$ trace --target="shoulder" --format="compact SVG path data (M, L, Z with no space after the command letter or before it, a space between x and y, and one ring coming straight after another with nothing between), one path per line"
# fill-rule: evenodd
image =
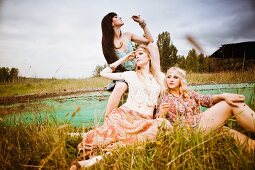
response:
M131 32L124 32L123 35L124 36L129 39L131 40L131 38L134 34Z
M192 98L196 98L199 94L199 93L193 90L188 90L187 92L190 97Z
M137 74L136 73L135 71L126 71L122 73L126 76L125 77L129 76L133 76Z
M124 76L124 80L125 78L126 82L130 82L128 83L135 81L136 81L137 77L136 76L136 72L134 71L125 71L124 73L123 71Z

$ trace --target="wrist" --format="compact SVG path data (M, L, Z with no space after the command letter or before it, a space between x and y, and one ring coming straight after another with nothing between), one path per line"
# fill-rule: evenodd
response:
M115 67L113 64L108 64L108 66L112 71L113 73L116 69L116 65Z
M221 96L221 100L225 100L227 97L228 96L227 93L223 93L219 96Z
M145 28L146 24L145 20L141 21L143 22L139 22L139 25L142 27L140 28Z

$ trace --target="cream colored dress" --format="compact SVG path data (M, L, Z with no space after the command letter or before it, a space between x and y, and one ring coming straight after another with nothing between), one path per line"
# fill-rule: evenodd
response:
M164 122L170 125L170 123L165 119L160 118L156 119L152 119L153 115L153 111L160 92L160 88L155 79L149 74L144 76L145 81L147 81L148 86L140 81L138 76L136 72L133 71L123 72L126 81L129 87L129 91L127 101L122 106L118 108L113 110L109 115L106 115L103 125L92 130L84 134L83 140L77 148L85 150L91 150L98 147L105 148L103 149L107 150L111 149L117 146L123 146L137 142L143 142L147 140L153 140L157 134L159 125L160 126L164 120Z

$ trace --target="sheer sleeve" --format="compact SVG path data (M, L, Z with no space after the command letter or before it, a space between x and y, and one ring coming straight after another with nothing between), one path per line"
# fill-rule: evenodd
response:
M130 82L132 78L135 73L134 71L127 71L123 72L124 77L123 75L125 81L128 83Z
M199 105L209 108L210 107L213 105L213 100L212 95L210 95L200 94L194 91L192 91L191 94L192 98L194 98L197 102Z

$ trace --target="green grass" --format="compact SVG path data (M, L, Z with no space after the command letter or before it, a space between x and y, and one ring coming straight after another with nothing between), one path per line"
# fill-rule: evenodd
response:
M89 169L175 169L254 169L255 154L245 151L245 146L240 148L236 145L232 138L226 134L213 132L207 136L203 135L199 132L188 129L183 129L175 128L171 133L167 131L161 131L158 135L155 141L150 141L140 144L136 144L125 147L114 149L111 155L105 156L103 160ZM33 124L27 125L20 122L17 117L15 126L7 126L0 123L0 164L3 169L23 169L27 168L46 169L68 169L72 161L76 159L77 151L77 144L81 141L82 137L71 137L68 132L84 132L89 129L75 128L70 126L68 122L63 122L63 124L55 124L54 121L47 121L42 124Z
M210 135L205 136L198 132L185 129L181 129L175 128L172 133L163 131L159 133L155 141L150 141L140 144L135 144L127 147L114 149L111 155L107 155L102 161L89 169L188 169L255 169L255 153L250 153L245 150L245 146L238 148L231 137L225 134L212 132ZM22 104L15 107L7 107L1 109L0 124L0 169L68 169L72 161L76 158L77 152L77 145L81 141L81 137L72 137L67 133L74 132L85 132L89 129L78 128L72 127L68 120L64 119L62 123L57 123L54 120L54 110L47 108L42 104ZM19 83L0 84L0 92L1 96L8 96L35 93L56 92L66 90L73 90L104 87L110 81L103 78L96 77L87 79L73 80L41 79L34 79L24 80ZM254 73L250 72L240 73L227 73L204 74L188 73L188 78L189 82L202 83L208 83L213 82L217 83L236 82L246 82L255 81ZM35 123L25 124L21 119L21 115L26 111L34 113ZM15 118L13 123L6 123L2 115L15 112ZM49 113L50 117L44 117L45 121L39 121L41 107ZM239 128L233 120L227 123L230 127ZM254 110L255 104L252 104Z
M254 169L254 155L246 152L243 148L239 149L229 135L212 133L206 136L205 136L198 132L185 129L177 129L170 133L162 131L154 142L148 142L143 144L130 146L125 148L121 148L114 150L112 155L108 156L98 164L90 169L162 169L241 169L243 168Z
M54 92L73 91L74 90L94 88L102 88L112 81L101 77L91 77L93 78L81 79L24 79L17 83L4 83L0 84L0 97L11 96L30 94L50 93ZM197 84L206 83L232 83L251 82L251 81L255 82L255 71L247 71L242 73L240 72L231 72L209 73L188 73L187 76L188 83L199 83Z
M82 89L99 88L101 88L108 84L111 81L101 77L91 77L93 78L81 79L24 79L19 82L15 83L4 83L0 84L0 97L21 95L39 93L46 93L57 92L70 91Z

